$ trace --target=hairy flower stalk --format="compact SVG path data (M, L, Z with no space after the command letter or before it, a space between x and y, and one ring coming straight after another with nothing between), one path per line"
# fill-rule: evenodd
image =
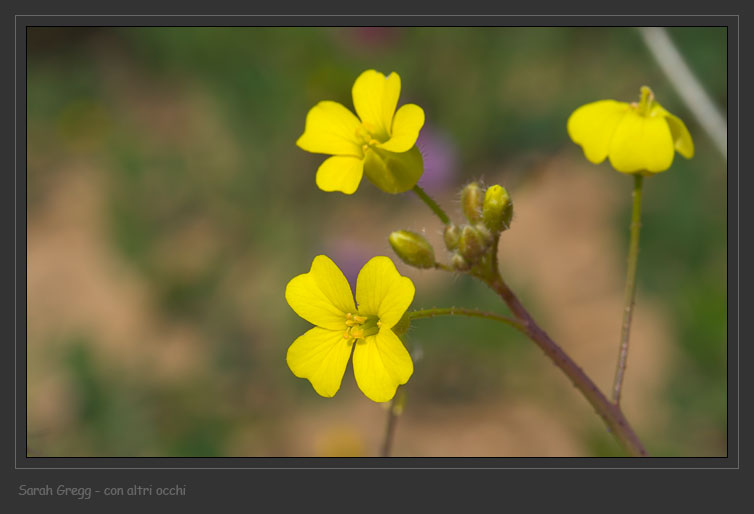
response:
M495 263L494 269L489 276L480 278L499 294L523 326L524 332L553 362L557 367L562 370L592 406L608 427L613 435L631 456L648 456L647 451L617 404L611 403L597 386L564 350L552 340L548 334L540 327L503 280Z
M588 375L575 362L536 322L505 282L500 274L497 257L497 250L501 231L509 228L505 223L500 232L493 233L493 242L483 252L474 254L474 259L470 262L458 252L454 252L451 258L455 271L467 272L483 282L500 296L514 315L514 320L503 317L499 320L512 326L520 331L536 344L571 381L603 420L612 434L631 456L648 456L647 452L618 405L610 401ZM507 206L510 202L510 197L506 193L504 202L500 192L494 192L490 195L499 196L500 201L506 205L506 209L497 209L509 224L512 217L512 204L509 212ZM468 235L471 225L466 225L460 232L459 248L463 239L464 230ZM477 314L471 315L496 319L497 315L481 316ZM455 314L464 315L463 309L456 309ZM431 317L414 314L414 318ZM453 244L448 244L449 251ZM472 218L476 219L473 211Z
M632 217L630 231L630 239L627 262L626 283L624 298L624 309L618 360L613 387L613 400L616 404L620 404L623 380L627 363L630 330L633 314L636 285L636 276L639 248L639 241L641 222L641 205L643 177L639 174L634 174L634 181Z

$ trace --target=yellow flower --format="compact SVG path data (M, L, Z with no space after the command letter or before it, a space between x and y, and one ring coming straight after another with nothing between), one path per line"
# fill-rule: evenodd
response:
M650 89L644 85L641 89L641 101L637 103L629 103L612 100L603 100L587 104L575 110L568 119L567 128L569 135L574 142L582 146L585 156L591 163L599 164L608 156L612 166L618 171L626 173L656 173L668 169L672 164L675 150L688 159L694 156L694 145L689 132L681 120L666 110L656 101Z
M317 186L324 191L339 191L349 195L355 192L364 174L381 189L389 193L399 193L412 189L423 173L423 164L421 154L415 144L425 119L424 111L416 104L406 104L396 111L401 85L400 76L394 72L387 76L374 70L366 70L356 80L352 89L353 102L358 118L342 104L332 101L320 101L307 114L304 132L296 142L297 146L309 152L334 155L321 164L316 175Z
M321 255L314 258L309 272L293 278L286 287L285 296L288 303L297 314L316 326L297 338L288 349L286 361L291 371L298 377L308 379L318 394L330 398L339 390L348 360L353 349L353 369L358 386L367 397L376 402L385 402L393 397L398 386L407 382L413 372L413 364L409 354L399 338L392 329L399 321L413 300L415 289L411 280L400 275L389 257L380 256L372 258L361 270L357 279L356 293L357 309L349 284L340 269L327 256Z

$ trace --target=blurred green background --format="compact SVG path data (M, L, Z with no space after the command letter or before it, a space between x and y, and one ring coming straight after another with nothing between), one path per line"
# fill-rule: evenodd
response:
M317 190L313 176L323 157L296 148L308 109L321 99L337 100L350 108L352 82L364 69L399 72L403 86L399 103L419 103L428 118L419 140L427 168L421 183L460 222L457 190L472 178L506 185L517 207L512 229L504 235L499 253L504 274L537 319L606 391L611 385L618 345L631 187L630 177L588 163L565 131L567 116L578 106L601 98L636 101L641 84L651 85L660 103L686 121L698 149L692 161L677 156L672 168L646 182L636 315L624 395L626 413L653 456L725 456L727 451L726 164L666 79L632 28L360 28L33 28L28 31L27 87L28 145L28 451L30 456L375 456L381 442L386 410L359 393L349 364L340 392L332 400L318 397L307 381L294 377L285 364L286 347L309 326L286 305L283 292L289 278L307 271L314 255L329 254L351 279L372 255L391 255L386 235L399 228L425 232L443 260L439 224L413 195L384 195L366 180L353 197ZM395 439L395 456L479 455L503 456L622 455L621 451L584 399L533 344L504 326L482 320L440 319L416 321L406 340L416 362ZM671 28L669 33L721 110L727 108L726 32L724 28ZM418 286L413 308L457 305L506 312L498 298L472 279L397 265Z

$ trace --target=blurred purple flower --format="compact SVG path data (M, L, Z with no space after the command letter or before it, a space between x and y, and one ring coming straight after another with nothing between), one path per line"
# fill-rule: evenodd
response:
M452 182L456 171L457 157L457 151L455 145L448 135L430 126L425 125L418 136L417 145L422 154L424 162L424 172L418 183L420 187L431 193L437 193L446 189Z
M352 241L344 240L338 240L329 242L325 254L330 257L345 275L351 287L352 291L355 291L358 274L361 269L366 263L370 259L374 256L368 247L356 244Z

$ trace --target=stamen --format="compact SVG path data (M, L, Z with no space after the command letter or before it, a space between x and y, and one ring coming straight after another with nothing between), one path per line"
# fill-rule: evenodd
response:
M346 329L343 336L344 339L362 339L377 334L381 325L380 320L375 316L367 316L350 313L347 313L345 322L344 323Z
M648 116L650 112L650 108L654 99L654 95L650 88L646 86L642 86L640 99L638 107L639 114L643 116Z

